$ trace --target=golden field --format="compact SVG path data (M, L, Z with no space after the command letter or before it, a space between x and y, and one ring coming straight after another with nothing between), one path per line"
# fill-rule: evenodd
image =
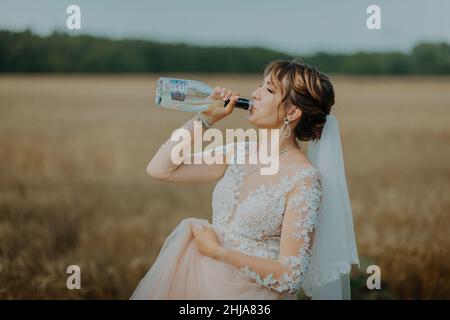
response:
M145 174L146 165L161 143L167 139L172 131L194 115L153 106L153 93L158 75L136 76L58 76L2 75L0 82L0 299L20 298L127 299L156 257L166 237L182 218L191 216L211 219L211 193L214 183L169 183L156 181ZM354 284L354 298L450 298L450 147L450 78L427 77L395 78L359 78L331 76L336 92L335 114L339 121L359 254L364 262ZM260 83L260 75L182 75L175 76L200 80L215 86L231 87L246 97ZM382 294L374 294L363 287L366 276L364 266L372 263L381 266ZM68 265L80 265L82 290L67 290L66 285ZM242 110L237 110L220 124L219 128L248 127Z

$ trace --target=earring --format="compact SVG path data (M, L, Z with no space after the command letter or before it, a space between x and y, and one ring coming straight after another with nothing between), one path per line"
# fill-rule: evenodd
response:
M283 133L282 137L285 138L289 138L291 134L291 129L289 124L290 122L287 117L284 120L284 124Z

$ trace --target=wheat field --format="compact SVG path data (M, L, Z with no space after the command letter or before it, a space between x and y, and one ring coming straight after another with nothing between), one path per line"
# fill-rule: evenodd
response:
M214 183L168 183L154 180L145 174L145 167L159 146L173 130L193 115L153 106L153 93L158 75L91 76L1 75L0 83L0 299L127 299L156 257L166 237L182 218L194 216L211 220L211 193ZM354 271L352 282L355 298L374 298L423 299L450 298L450 245L449 241L450 183L450 78L427 77L395 78L376 78L331 76L336 92L335 114L339 121L359 254L363 262L360 270ZM200 80L215 86L231 87L246 97L260 83L260 75L242 75L178 74L173 76ZM367 276L363 267L368 264L377 264L381 267L382 285L381 294L375 294L364 287ZM81 269L81 290L67 290L66 267L77 264ZM221 128L248 127L242 109L237 111L216 126Z

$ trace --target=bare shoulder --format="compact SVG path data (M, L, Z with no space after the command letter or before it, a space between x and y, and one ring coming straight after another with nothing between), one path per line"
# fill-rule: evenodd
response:
M287 165L290 169L290 171L295 172L304 178L310 177L314 180L321 180L321 176L319 171L311 161L307 157L301 150L294 150L291 154L287 160Z
M288 159L286 160L290 163L289 164L295 167L302 168L315 168L314 164L310 161L304 153L303 151L299 150L295 150L293 151L292 151Z

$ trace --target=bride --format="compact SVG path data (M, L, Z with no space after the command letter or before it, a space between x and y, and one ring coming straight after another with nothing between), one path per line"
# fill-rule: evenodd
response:
M348 193L337 120L330 112L334 102L334 90L329 78L312 67L297 61L275 60L265 67L262 84L251 93L255 103L248 113L248 121L259 129L280 130L278 155L279 171L272 175L258 175L260 166L236 162L239 156L249 157L263 146L255 142L238 142L187 156L191 159L212 152L219 153L224 160L221 164L196 164L190 161L172 162L171 151L176 143L169 139L161 146L148 165L147 171L152 177L170 182L193 181L217 181L212 196L212 225L207 220L192 217L182 220L167 238L157 258L132 295L132 299L297 299L300 291L314 299L350 299L349 275L352 264L359 264L353 228L351 204ZM205 130L233 112L239 93L218 86L210 98L230 101L226 107L210 106L180 127L193 133L194 121L201 120ZM307 154L301 148L298 141L309 141Z

